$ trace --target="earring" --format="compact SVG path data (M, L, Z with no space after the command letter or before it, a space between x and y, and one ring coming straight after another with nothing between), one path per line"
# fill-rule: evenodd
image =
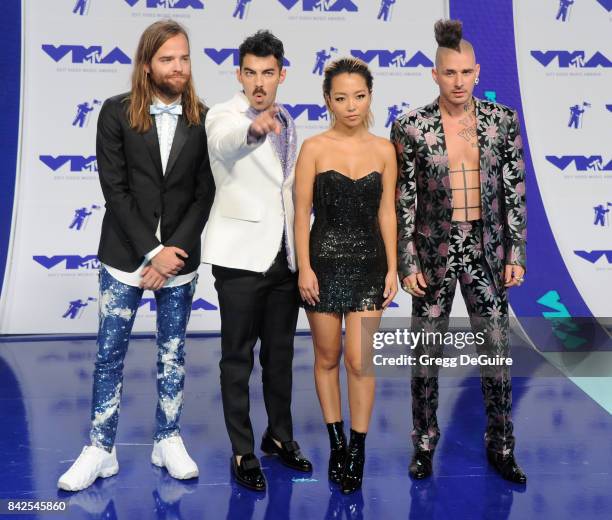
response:
M479 77L477 77L475 81L475 84L478 85L479 83Z

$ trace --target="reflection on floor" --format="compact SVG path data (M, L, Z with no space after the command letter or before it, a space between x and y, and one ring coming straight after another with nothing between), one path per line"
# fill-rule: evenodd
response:
M97 481L90 489L74 494L60 492L55 489L56 479L78 455L87 438L92 370L96 343L92 340L0 342L0 499L68 499L68 510L55 518L154 519L288 519L359 518L380 520L393 518L436 519L515 519L612 518L612 417L569 380L562 378L514 378L514 415L517 440L517 457L530 478L526 490L501 480L486 463L482 440L484 417L479 379L441 377L439 417L443 435L435 459L433 479L415 484L406 474L411 452L409 436L411 426L409 377L378 378L376 406L366 445L367 459L363 491L345 498L326 479L328 441L312 381L312 347L308 336L296 337L293 404L295 436L316 468L309 478L285 468L273 457L260 458L269 484L265 496L250 492L232 484L229 471L229 448L221 408L218 370L219 338L191 338L188 343L186 402L182 420L182 435L202 474L194 481L180 483L149 463L155 407L155 346L152 339L132 340L125 366L125 382L117 444L120 472L116 477ZM263 433L266 423L258 368L251 379L251 413L257 437Z

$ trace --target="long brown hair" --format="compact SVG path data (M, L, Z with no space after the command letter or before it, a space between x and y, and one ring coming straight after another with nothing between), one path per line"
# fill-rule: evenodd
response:
M141 37L137 48L132 75L132 86L128 110L128 116L131 127L139 133L145 133L152 127L151 117L149 112L154 93L154 85L150 76L145 69L145 64L150 66L153 56L168 39L183 33L189 44L189 39L185 28L173 20L163 20L154 23L145 29ZM190 77L183 93L181 101L183 109L183 116L189 125L199 125L201 121L204 105L196 95L192 77Z

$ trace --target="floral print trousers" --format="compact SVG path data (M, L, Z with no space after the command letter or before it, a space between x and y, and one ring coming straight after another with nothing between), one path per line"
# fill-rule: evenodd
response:
M450 231L447 269L441 286L428 287L424 297L413 297L413 325L420 329L444 332L447 328L456 286L458 281L468 311L473 332L483 331L485 342L475 346L478 354L507 357L509 352L508 331L508 303L505 289L498 291L495 286L492 275L483 254L482 221L468 222L453 222ZM511 381L508 365L481 367L481 384L487 417L485 444L488 450L505 454L513 452L515 442L511 417ZM413 423L412 439L416 450L435 450L440 434L436 413L438 405L438 367L418 364L413 365L411 386ZM418 356L424 353L431 357L442 355L442 345L419 345L415 352Z
M135 316L143 293L143 289L120 283L101 266L100 271L99 328L97 342L98 349L94 372L90 438L92 445L111 451L115 441L123 382L123 365ZM179 430L178 424L183 403L183 391L185 375L184 362L185 335L197 278L181 286L163 288L154 292L157 309L157 322L156 333L158 350L157 365L157 383L158 401L156 415L156 431L154 437L156 441L178 434Z

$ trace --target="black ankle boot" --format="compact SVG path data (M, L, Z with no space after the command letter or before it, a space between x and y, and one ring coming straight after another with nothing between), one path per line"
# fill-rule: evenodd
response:
M514 482L518 484L526 484L527 480L527 477L516 461L513 453L506 455L492 451L487 451L487 458L491 464L502 477L506 480Z
M347 453L347 443L343 428L344 424L342 420L341 422L328 423L326 424L330 442L330 455L328 469L328 477L330 481L337 483L341 482L342 473Z
M350 429L350 440L349 444L341 481L342 491L345 495L360 489L362 481L365 458L365 440L367 433L360 433Z

